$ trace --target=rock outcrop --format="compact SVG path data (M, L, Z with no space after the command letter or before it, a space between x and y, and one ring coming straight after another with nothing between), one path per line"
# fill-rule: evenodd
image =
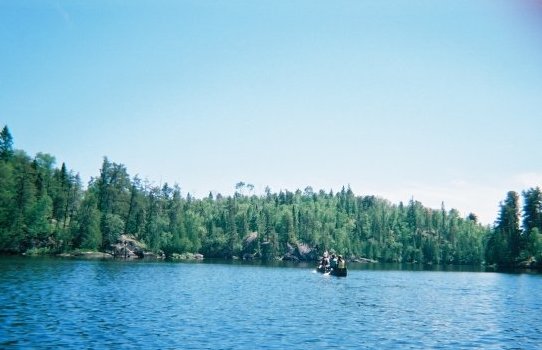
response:
M112 255L116 258L132 259L141 258L161 258L161 255L158 255L147 250L145 244L137 240L133 236L127 235L122 235L117 239L117 243L111 245Z
M171 256L172 261L173 260L203 260L204 258L204 256L202 254L186 253L181 254L175 253Z
M316 249L311 247L307 244L303 243L298 243L294 246L288 243L288 251L283 255L282 260L289 261L315 261L319 259L319 255Z
M114 256L108 253L89 251L79 251L72 254L71 255L71 256L79 258L90 259L110 259Z
M252 260L258 257L259 257L258 253L258 233L256 232L249 232L244 238L242 242L242 253L243 251L242 259L245 260Z

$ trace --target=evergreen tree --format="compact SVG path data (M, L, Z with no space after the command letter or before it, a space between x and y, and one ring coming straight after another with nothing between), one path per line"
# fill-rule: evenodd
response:
M45 245L52 232L51 217L52 219L52 199L46 194L33 204L26 216L26 233L27 231L25 242L26 249L40 247Z
M98 201L95 195L91 192L87 192L81 204L81 207L77 216L76 223L77 223L74 227L74 240L73 244L75 248L79 248L96 250L102 247L102 234L100 228L100 213L98 209Z
M542 264L542 245L541 247L542 238L540 235L542 232L542 193L539 187L531 188L522 193L524 198L523 213L523 238L522 242L523 254L524 259L536 258Z
M1 132L0 133L0 160L7 161L12 157L14 153L13 148L13 138L7 126L8 125L4 126Z
M531 188L523 192L522 194L524 198L523 213L523 224L522 224L524 232L530 232L532 229L537 228L542 232L542 192L539 187Z
M518 197L517 193L513 191L509 191L505 200L500 206L499 215L491 237L489 238L488 243L486 257L489 263L496 263L500 265L513 265L516 260L519 256L521 240L521 232L519 228L519 212Z

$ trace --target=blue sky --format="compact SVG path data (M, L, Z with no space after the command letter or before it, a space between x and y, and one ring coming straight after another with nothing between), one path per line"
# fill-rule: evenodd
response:
M357 195L375 194L396 203L414 198L429 207L440 208L441 202L465 215L474 211L484 223L492 223L507 192L542 185L542 12L535 1L391 1L46 1L0 1L0 125L9 125L16 147L31 153L48 152L80 174L84 182L97 175L104 156L127 166L129 173L158 183L178 183L184 192L203 197L211 191L231 194L237 181L255 184L256 191L305 188L336 190L349 184Z

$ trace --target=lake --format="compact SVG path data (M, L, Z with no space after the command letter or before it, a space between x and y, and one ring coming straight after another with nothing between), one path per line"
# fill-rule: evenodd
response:
M427 271L412 269L382 269L377 266L350 266L349 277L339 278L316 273L311 265L216 263L189 263L106 261L11 257L1 257L0 265L0 349L51 348L86 349L121 348L172 349L322 349L332 347L338 349L542 349L542 275L480 272L476 271Z

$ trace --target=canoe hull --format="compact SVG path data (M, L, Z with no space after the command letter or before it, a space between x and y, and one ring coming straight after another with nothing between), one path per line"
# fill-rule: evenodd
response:
M339 277L346 277L347 275L347 268L339 269L341 268L334 268L326 269L322 267L318 267L317 270L318 272L323 273L324 273Z
M334 275L335 276L342 277L346 277L347 275L347 268L339 269L341 268L335 268L337 269L333 269L330 274Z

